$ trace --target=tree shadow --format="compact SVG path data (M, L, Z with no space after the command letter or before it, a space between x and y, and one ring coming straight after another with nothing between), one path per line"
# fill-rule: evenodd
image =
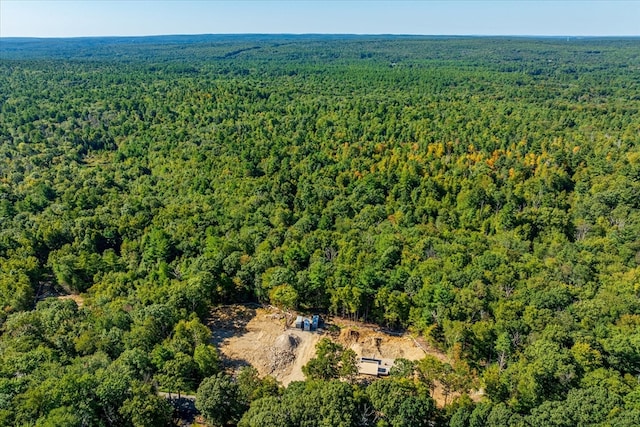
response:
M182 426L190 426L194 424L199 413L195 406L195 401L196 400L184 397L178 398L177 396L170 399L169 400L174 409L174 413L173 417L174 419L175 425Z
M243 359L234 358L232 359L221 355L221 359L223 367L227 369L230 369L235 372L244 367L248 367L252 366L247 360Z
M247 305L228 305L215 307L211 309L207 321L207 325L211 331L212 335L212 343L219 347L225 340L235 336L241 335L247 332L246 326L256 315L256 307Z

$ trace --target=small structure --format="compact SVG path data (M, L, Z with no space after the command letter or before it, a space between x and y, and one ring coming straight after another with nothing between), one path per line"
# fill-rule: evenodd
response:
M385 359L371 358L361 357L358 364L358 368L359 374L369 375L376 376L388 376L390 373L390 371L394 364L394 360L389 359Z
M315 331L321 326L321 321L319 315L313 315L311 319L301 316L297 316L295 322L295 328L304 330L305 331Z

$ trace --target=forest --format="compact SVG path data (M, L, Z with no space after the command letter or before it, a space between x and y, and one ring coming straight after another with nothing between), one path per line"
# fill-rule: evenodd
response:
M279 36L253 35L62 39L0 39L0 426L158 426L175 424L174 407L157 392L197 394L196 405L210 425L271 426L631 427L640 425L640 38L516 38L384 36ZM306 367L307 380L284 387L248 367L233 375L224 370L206 322L212 307L236 302L252 302L376 323L385 328L409 331L451 356L451 365L428 359L398 364L389 378L368 382L353 379L349 351L323 340L316 359ZM456 391L456 399L438 408L430 394L435 381ZM482 400L469 398L470 389L483 389ZM80 303L54 295L80 296Z

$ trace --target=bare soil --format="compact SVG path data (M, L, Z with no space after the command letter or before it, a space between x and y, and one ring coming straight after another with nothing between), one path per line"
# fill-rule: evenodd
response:
M265 307L237 305L231 305L212 308L208 324L212 331L213 341L219 349L225 368L233 372L243 366L249 365L255 367L261 376L271 375L285 386L294 381L305 380L301 369L315 354L315 346L321 338L326 336L343 345L354 350L359 357L372 357L388 359L404 358L410 360L419 360L429 354L444 362L449 362L449 358L443 353L431 347L422 339L413 337L407 333L397 333L385 330L376 325L357 322L335 317L324 320L326 325L334 325L338 327L339 332L330 334L324 330L313 332L306 332L289 326L295 317L295 313L286 313L274 307ZM445 397L441 388L437 384L432 396L440 407L445 404ZM449 395L446 402L450 402L453 396Z
M74 294L71 294L67 295L62 295L57 297L58 299L63 300L70 299L74 301L75 301L79 308L83 307L84 303L84 298L80 295Z
M42 301L47 298L56 298L61 300L70 299L76 302L79 308L83 307L84 303L84 297L78 294L73 294L69 293L58 286L54 285L51 281L40 282L36 291L35 302Z
M387 332L375 325L334 318L333 323L340 328L340 333L336 341L348 348L354 350L359 357L369 357L389 359L403 358L414 361L424 358L427 353L434 354L440 359L446 359L445 355L437 352L431 348L430 352L425 346L420 346L408 333L397 333Z
M272 307L264 308L253 308L240 305L218 307L212 310L209 325L212 329L213 339L220 351L226 369L235 370L243 366L251 365L256 368L261 376L271 375L286 386L291 382L304 380L302 368L315 354L315 346L322 336L322 332L305 332L297 329L285 327L286 321L292 316Z

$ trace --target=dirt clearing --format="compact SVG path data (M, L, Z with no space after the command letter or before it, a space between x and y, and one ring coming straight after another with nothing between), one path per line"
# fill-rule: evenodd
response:
M214 342L219 348L225 367L234 370L242 366L250 365L256 368L261 376L271 375L285 385L293 381L304 380L302 368L315 354L315 345L324 336L328 336L323 331L307 332L291 327L285 328L286 323L290 324L293 316L274 308L266 308L233 305L218 307L212 310L209 322L213 335ZM336 341L354 350L359 357L375 357L392 359L401 358L412 360L422 359L426 354L409 335L403 334L395 336L382 331L374 325L345 321L337 318L325 320L340 327L340 335L330 337Z
M305 380L301 369L309 360L315 356L315 346L322 336L321 332L306 332L291 328L285 329L286 314L274 308L254 308L238 305L218 307L212 310L209 324L212 330L214 342L219 348L225 367L234 370L246 365L250 365L256 368L261 376L270 375L287 386L291 381Z
M68 294L70 295L64 295L56 297L61 300L71 299L71 300L75 301L78 307L78 308L82 308L84 304L84 298L80 295L72 294Z
M340 327L340 333L336 340L343 345L354 350L359 357L391 359L403 358L414 361L424 358L426 354L424 350L418 346L411 336L407 334L391 334L384 332L374 325L360 324L356 322L350 322L345 324L336 319L334 323Z
M232 371L248 365L255 367L261 376L271 375L285 386L294 381L305 380L301 369L311 358L315 357L315 346L322 337L329 337L336 342L354 350L359 357L390 359L403 358L414 361L424 358L427 353L444 362L450 362L446 355L428 346L425 341L405 333L393 333L382 329L376 325L351 321L339 318L325 318L325 324L338 326L330 329L338 332L330 334L324 331L310 332L284 326L292 324L296 314L287 314L273 307L264 308L257 306L231 305L218 307L211 311L208 324L212 331L213 340L220 352L225 368ZM437 384L432 396L442 407L446 399L440 386ZM449 403L453 396L448 395Z

